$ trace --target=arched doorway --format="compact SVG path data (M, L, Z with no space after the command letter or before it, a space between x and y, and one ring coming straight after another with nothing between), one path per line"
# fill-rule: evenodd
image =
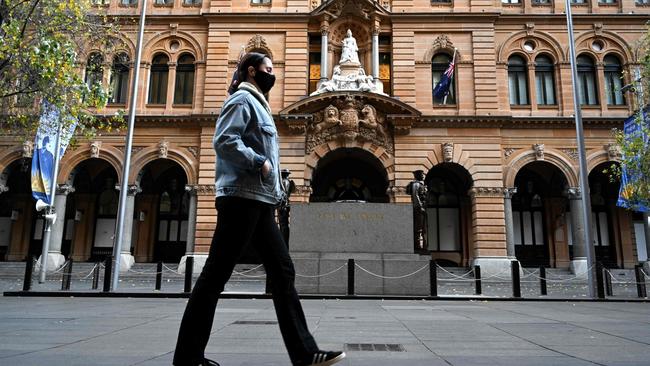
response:
M427 215L427 249L434 258L460 265L465 257L464 252L468 245L468 229L471 219L471 203L468 193L473 184L471 176L465 168L455 163L442 163L431 168L427 174L425 180L427 191L426 209Z
M4 184L8 190L0 195L0 260L19 261L24 260L26 256L37 256L41 255L44 224L43 218L35 210L35 202L31 194L31 182L30 178L31 158L20 158L9 165L2 173Z
M119 193L116 187L118 183L116 170L106 161L95 157L82 162L72 171L71 178L76 192L69 194L66 205L66 224L62 246L62 252L65 254L68 239L70 242L72 258L78 260L84 260L101 261L113 253L114 238L119 201ZM71 225L75 225L73 231Z
M388 177L385 169L379 160L371 153L360 148L340 148L330 152L320 160L313 174L311 183L313 191L310 197L310 202L355 202L388 203L389 198L386 192L388 185Z
M604 171L611 167L612 162L607 162L597 165L589 174L589 180L592 215L592 231L596 260L601 262L608 267L617 266L616 247L613 234L614 230L613 220L616 214L617 209L616 204L618 196L620 183L618 180L612 181L609 175Z
M172 263L178 263L184 254L185 256L188 231L189 205L189 194L185 189L187 182L187 176L179 164L169 159L157 159L147 164L141 172L139 182L142 192L136 196L136 216L142 220L143 226L138 229L136 259L141 260L147 258L155 262L160 261Z
M552 212L561 211L566 211L568 207L568 202L565 196L565 192L568 185L566 178L559 168L549 163L537 160L526 165L516 174L515 185L517 192L512 198L514 240L516 258L525 266L546 266L550 265L552 235L554 222L552 218Z

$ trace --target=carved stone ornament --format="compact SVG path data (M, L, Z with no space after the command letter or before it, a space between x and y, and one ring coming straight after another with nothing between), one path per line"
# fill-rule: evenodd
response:
M322 111L314 114L314 120L307 128L307 153L311 152L316 147L330 141L341 138L347 141L353 141L358 140L371 142L382 147L392 154L393 150L391 139L386 130L385 116L377 111L371 104L364 104L350 95L343 99L338 99L328 106Z
M206 195L213 196L216 194L216 189L214 185L213 184L210 184L206 185L197 185L196 187L196 191L197 195L206 196Z
M530 36L535 32L535 23L530 22L525 24L525 27L527 35Z
M504 155L506 159L510 157L516 150L517 149L511 148L505 148L504 151Z
M574 148L568 148L560 150L562 151L569 156L572 160L577 161L578 161L578 150Z
M594 23L593 26L594 33L599 36L602 35L603 29L603 23L599 22L598 23Z
M265 51L271 59L273 59L273 55L269 46L265 39L262 35L258 34L257 34L251 38L248 42L246 46L246 50L250 52L250 51L255 50L260 50L260 49Z
M99 158L102 142L100 141L93 141L90 145L90 157L93 158Z
M609 161L610 160L618 160L620 159L622 155L621 150L619 145L615 144L606 144L605 147L607 151Z
M164 140L163 140L159 142L158 147L159 152L158 153L158 157L164 159L168 158L169 144L169 142Z
M22 147L22 157L25 158L32 158L33 154L34 146L32 141L24 141Z
M535 159L538 160L544 160L544 153L545 145L543 144L534 144L533 147L533 149L535 153Z
M448 49L453 48L453 44L452 43L447 35L440 35L434 40L433 44L433 48L436 49Z
M453 161L454 149L454 144L452 143L447 142L447 143L442 144L442 149L443 161L447 163L451 162Z
M506 188L500 187L473 187L468 192L470 196L485 196L504 197Z

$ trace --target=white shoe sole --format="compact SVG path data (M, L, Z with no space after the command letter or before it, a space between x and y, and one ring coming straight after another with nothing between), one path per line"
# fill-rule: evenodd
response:
M334 364L344 359L346 356L345 351L338 356L337 357L330 360L325 361L320 363L314 364L311 365L313 366L329 366Z

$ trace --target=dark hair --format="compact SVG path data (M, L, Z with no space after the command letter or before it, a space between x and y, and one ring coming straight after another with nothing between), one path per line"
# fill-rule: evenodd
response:
M268 55L256 52L248 52L242 57L240 62L231 82L231 83L227 93L232 94L237 90L238 84L247 80L248 69L251 65L256 71L266 58L270 58Z

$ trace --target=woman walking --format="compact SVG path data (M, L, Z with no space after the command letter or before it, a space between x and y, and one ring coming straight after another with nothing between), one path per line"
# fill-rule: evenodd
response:
M260 255L267 274L272 281L273 302L283 339L293 365L331 365L345 358L345 353L319 350L308 328L294 284L295 273L293 264L276 222L274 214L275 207L283 198L280 180L279 155L277 132L268 103L264 96L270 91L275 82L272 61L265 55L251 52L244 56L239 64L237 90L225 101L218 119L213 142L217 157L216 164L216 208L218 212L218 221L206 262L193 290L182 319L173 362L174 366L218 366L217 362L205 358L204 353L210 334L218 299L232 273L238 259L249 244L254 245Z

